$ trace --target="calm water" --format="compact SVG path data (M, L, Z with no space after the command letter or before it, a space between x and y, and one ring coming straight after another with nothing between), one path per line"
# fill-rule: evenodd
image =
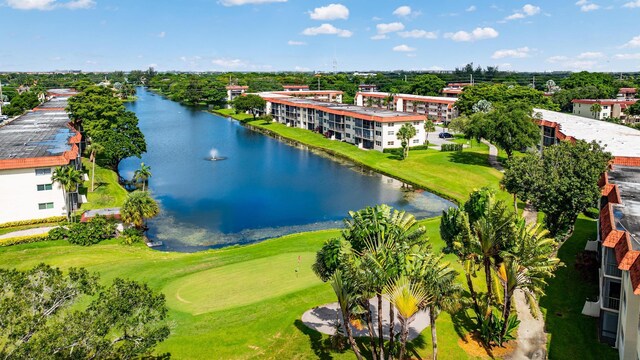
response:
M406 210L421 218L439 215L443 209L454 205L450 202L427 192L403 191L399 182L375 173L361 171L358 167L338 163L309 151L296 148L245 128L235 121L205 112L200 109L186 107L144 90L139 90L137 102L126 105L140 118L140 126L146 137L148 151L142 159L130 158L120 164L120 174L129 180L142 161L151 166L152 175L149 188L162 207L162 214L149 222L151 239L164 241L163 250L191 251L242 243L248 243L296 232L339 227L349 211L381 203ZM219 161L209 161L212 152L227 159Z

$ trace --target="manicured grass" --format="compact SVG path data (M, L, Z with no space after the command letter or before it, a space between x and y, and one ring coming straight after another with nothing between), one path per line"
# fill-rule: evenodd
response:
M305 327L299 320L302 314L312 307L335 301L331 287L317 279L310 266L315 259L315 254L325 240L339 235L337 229L292 235L252 245L190 254L153 251L141 246L132 247L121 245L115 239L92 247L73 246L63 241L20 245L0 249L1 267L30 268L41 262L64 268L85 267L102 275L101 280L106 283L118 276L147 282L150 286L166 295L172 327L172 335L158 348L158 352L170 352L177 359L242 358L299 359L318 358L352 359L352 353L332 353L327 346L327 337ZM445 313L438 319L441 359L469 359L457 344L460 324ZM429 357L431 349L429 329L412 344L413 351L423 358ZM444 246L438 235L438 218L423 221L435 249L440 249Z
M227 117L231 117L242 122L252 119L254 118L251 114L241 113L236 113L235 109L219 109L217 110L213 110L213 112L219 115Z
M83 165L90 180L84 182L84 186L80 189L81 194L87 195L88 203L82 204L81 211L104 208L119 207L123 204L127 196L127 192L118 182L118 178L116 173L110 169L101 167L96 163L95 170L95 191L89 191L91 186L91 178L92 164L88 159L82 158Z
M499 181L503 175L499 172L488 165L488 147L479 145L461 152L441 152L437 150L412 150L406 160L399 160L396 155L358 149L357 147L347 143L326 139L323 135L299 128L293 128L277 123L266 124L261 120L247 122L248 124L271 131L283 137L297 141L339 155L388 175L413 183L430 191L460 203L464 202L467 198L469 193L475 189L487 186L499 190ZM507 200L510 196L502 191L500 197Z
M596 221L582 217L577 221L574 235L564 243L558 252L558 256L565 265L556 271L555 278L549 279L545 297L541 298L540 305L545 315L545 326L549 336L548 351L549 359L618 359L617 351L608 346L597 342L597 319L580 314L587 298L592 299L596 297L598 292L598 283L586 282L575 268L576 254L583 250L587 241L597 239Z

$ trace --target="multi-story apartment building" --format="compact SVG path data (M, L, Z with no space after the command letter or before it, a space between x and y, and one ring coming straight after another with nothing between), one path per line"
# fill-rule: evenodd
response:
M299 98L314 100L323 102L342 103L343 97L343 92L336 90L298 90L296 91L285 91L273 92L261 93L264 94L270 94L283 95L283 96Z
M309 90L309 86L307 85L283 85L283 90L288 92L293 91L307 91Z
M358 87L359 92L377 92L378 90L378 89L377 85L373 84L360 84Z
M401 148L401 143L396 134L403 124L409 124L416 128L416 136L409 140L409 146L423 145L426 140L426 134L424 130L425 116L417 114L410 114L377 108L369 108L352 105L322 102L310 99L305 99L286 96L280 94L265 93L260 94L267 102L265 112L273 116L274 121L291 126L322 133L329 138L353 144L361 148L382 151L388 148Z
M248 86L230 85L226 87L227 93L227 97L226 99L228 103L232 102L236 97L241 96L246 93L247 89L248 91Z
M620 88L618 92L618 98L622 98L628 100L630 100L635 99L637 93L637 89L635 88Z
M431 120L441 123L450 121L458 116L458 112L455 106L456 98L426 96L422 96L406 94L395 94L379 92L357 92L355 99L356 105L360 106L376 108L385 108L398 111L424 115Z
M77 192L71 194L71 203L69 209L62 189L59 184L53 183L52 176L55 166L81 166L79 145L82 135L69 126L69 118L65 110L67 103L65 98L54 98L54 99L0 127L0 223L65 215L68 210L76 209L79 198Z
M627 116L624 111L626 109L637 102L639 100L621 98L619 99L578 99L572 100L573 108L573 114L598 120L604 120L610 118L618 118L623 122L627 121ZM599 103L601 110L596 112L592 111L592 106Z
M462 92L465 87L473 85L470 83L450 83L446 86L448 87L443 88L442 93L445 97L457 98Z

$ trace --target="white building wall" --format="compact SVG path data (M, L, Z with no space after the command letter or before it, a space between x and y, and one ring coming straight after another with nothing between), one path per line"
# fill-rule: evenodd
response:
M619 356L621 360L628 359L632 359L636 358L638 351L638 332L640 309L640 297L633 294L633 289L628 271L623 271L622 278L622 286L619 319L618 344Z
M382 130L382 149L393 148L401 148L402 141L398 139L396 135L398 131L405 123L403 122L399 122L395 123L383 123ZM424 121L416 121L414 122L407 122L407 124L411 124L416 130L416 136L409 140L409 147L419 146L424 144L426 140L426 133L424 130Z
M591 106L594 104L573 103L573 114L584 117L599 120L603 120L611 117L612 105L601 105L602 109L600 113L595 113L591 112Z
M15 221L44 218L55 216L62 216L66 215L64 194L62 189L57 183L52 185L52 190L37 191L37 185L52 184L51 178L51 174L45 175L37 175L34 168L27 169L0 170L0 211L0 223ZM41 210L39 208L39 203L53 203L53 208ZM54 168L49 168L52 173Z

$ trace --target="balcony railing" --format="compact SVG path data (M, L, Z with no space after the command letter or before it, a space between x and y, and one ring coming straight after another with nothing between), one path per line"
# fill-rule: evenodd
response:
M622 272L621 271L616 264L607 263L605 267L605 274L611 276L617 277L621 277Z
M619 310L620 304L620 299L618 298L604 296L602 300L602 307L614 310Z

